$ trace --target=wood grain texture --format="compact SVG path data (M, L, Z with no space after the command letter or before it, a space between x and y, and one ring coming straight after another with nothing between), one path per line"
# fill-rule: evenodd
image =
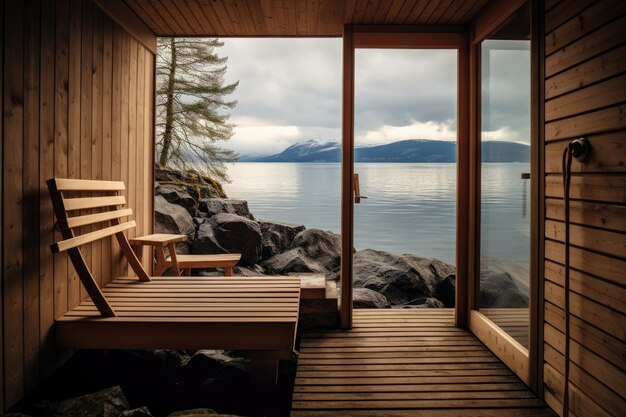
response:
M45 181L58 175L74 179L93 179L94 172L100 177L129 181L128 172L122 173L119 132L114 134L123 110L112 105L117 75L129 70L119 58L120 45L115 43L115 32L130 37L122 28L89 1L77 0L29 0L22 2L5 2L1 10L2 63L1 68L3 113L0 122L3 139L2 159L3 203L3 242L13 241L15 245L4 245L1 307L4 318L10 312L11 321L5 321L1 349L0 407L5 411L62 364L70 351L55 348L54 317L79 303L86 295L65 255L53 260L50 246L55 240L55 221ZM142 72L151 76L142 78L144 85L141 91L152 90L154 55L143 46L138 46L143 55ZM119 247L101 246L98 254L86 251L90 258L99 257L101 274L106 274L110 261L119 256ZM152 128L135 132L136 151L147 155L152 153ZM148 197L139 196L142 202L152 198L152 171L144 161L142 183L136 187ZM143 127L153 124L153 111L144 99ZM147 213L148 220L138 217L148 234L152 226L151 215ZM69 190L78 184L67 183L70 199L85 190Z
M178 2L174 0L163 0L156 2L145 0L124 0L125 4L137 15L150 30L160 36L319 36L341 36L344 24L461 25L470 23L489 2L485 0L467 2L462 0L394 0L319 0L313 1L299 0L291 1L259 0L237 1L225 0L207 1L193 0ZM117 0L113 2L115 8L123 9Z
M3 123L3 159L2 163L3 173L3 225L2 236L3 242L21 242L23 229L22 220L22 181L14 180L23 178L23 125L24 119L23 56L24 5L20 2L11 2L4 5L6 15L4 27L5 54L12 58L4 60ZM3 316L11 319L4 322L4 387L5 403L10 404L15 403L24 394L23 341L24 326L23 319L23 253L21 245L3 244Z
M450 309L418 310L359 310L354 311L353 328L348 331L317 331L303 332L292 403L292 416L417 416L447 415L462 416L553 415L542 401L529 391L527 387L469 332L454 326L454 311ZM437 326L424 328L424 324L433 320L438 320ZM380 328L373 330L368 326L372 322L380 322Z
M545 295L544 319L544 393L547 404L560 413L562 407L565 342L570 344L569 415L622 416L626 403L622 380L626 380L626 365L624 358L626 331L625 281L626 259L626 230L624 206L626 202L626 147L624 143L626 120L624 116L626 57L624 53L626 9L623 2L608 0L594 1L578 0L555 3L546 15L545 52L546 65L545 82L546 99L545 104L545 185L546 189L545 264L542 283ZM582 136L588 137L593 151L584 163L574 162L572 169L570 216L570 340L565 341L564 242L565 229L561 159L563 150L570 139Z

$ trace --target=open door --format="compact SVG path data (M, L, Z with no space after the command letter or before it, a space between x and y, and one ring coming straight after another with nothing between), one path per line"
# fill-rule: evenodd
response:
M388 28L346 25L344 29L343 74L342 151L342 163L341 282L340 316L342 328L349 329L352 325L353 286L354 282L355 214L355 203L363 193L370 200L361 200L361 204L368 204L377 198L369 193L377 191L367 184L375 183L368 179L368 173L373 172L369 179L378 177L374 171L380 171L380 166L362 166L356 183L355 177L355 52L370 49L401 50L451 50L456 56L456 139L456 168L451 171L452 178L456 183L456 189L452 189L456 202L456 225L452 239L456 247L451 249L450 261L456 264L456 324L463 327L467 325L467 307L466 302L467 278L469 182L467 173L469 164L468 124L469 120L468 107L468 62L467 37L465 33L433 33L421 32L414 27L400 27ZM360 190L354 189L358 183Z

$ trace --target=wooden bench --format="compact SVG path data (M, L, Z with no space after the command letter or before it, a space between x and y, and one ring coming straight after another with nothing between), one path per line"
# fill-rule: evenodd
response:
M130 244L137 250L141 250L142 246L150 246L155 248L156 256L155 275L163 275L169 268L176 275L191 275L191 269L219 268L223 268L225 276L233 276L233 267L238 263L241 258L241 254L204 254L182 255L176 253L175 244L187 240L187 235L169 234L154 234L145 236L129 239ZM165 255L165 247L167 247L170 255Z
M293 352L299 311L300 278L245 278L237 279L217 277L150 277L142 266L123 231L136 227L134 220L122 222L122 218L130 216L132 211L124 207L123 182L62 179L52 179L47 182L62 240L51 245L52 253L66 251L90 298L55 319L57 344L69 348L130 349L221 349L241 351L253 359L253 365L266 372L252 374L262 381L275 380L278 360L289 358ZM80 246L114 235L136 276L116 278L100 289L80 251ZM81 234L81 226L91 225L93 231ZM80 210L98 211L84 214Z

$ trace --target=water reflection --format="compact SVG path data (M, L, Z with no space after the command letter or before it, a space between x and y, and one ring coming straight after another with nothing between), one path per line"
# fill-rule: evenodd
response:
M370 197L355 207L355 245L356 249L375 248L398 254L410 253L421 256L434 257L453 264L455 256L456 198L456 164L390 163L358 163L354 168L360 175L362 195ZM246 199L255 217L306 225L336 232L340 232L340 163L237 163L228 170L233 182L224 187L231 198ZM486 164L485 173L487 199L483 204L489 213L497 213L498 219L488 215L484 219L486 227L506 227L506 231L492 233L499 241L491 241L502 258L523 263L528 261L528 249L525 242L528 231L528 219L523 218L523 187L520 173L528 171L528 164Z

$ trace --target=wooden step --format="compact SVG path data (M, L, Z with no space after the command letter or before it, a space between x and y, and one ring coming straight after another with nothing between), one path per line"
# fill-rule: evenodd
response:
M297 277L301 279L301 299L326 299L326 283L325 276L322 274L312 273L314 274L300 274L288 275L291 277Z

